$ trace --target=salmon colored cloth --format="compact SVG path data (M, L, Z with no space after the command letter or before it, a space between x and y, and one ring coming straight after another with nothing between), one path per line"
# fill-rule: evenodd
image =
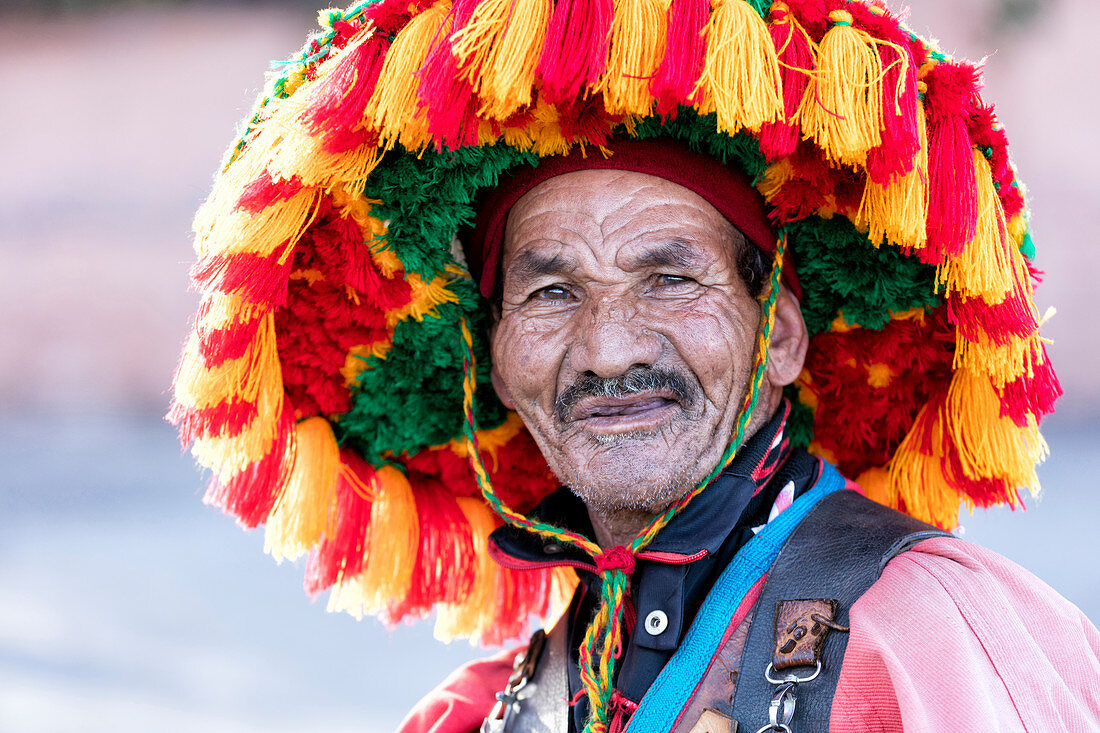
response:
M1100 633L1075 606L1060 596L1033 575L998 554L952 537L926 540L890 562L877 582L850 609L851 632L833 704L830 729L834 733L879 733L939 731L1047 731L1100 732ZM517 649L462 666L422 701L404 721L398 733L473 733L494 704L494 694L505 687Z
M1024 569L993 552L953 538L928 539L889 563L880 578L850 609L851 633L832 709L831 732L922 731L1100 731L1100 633L1078 609Z

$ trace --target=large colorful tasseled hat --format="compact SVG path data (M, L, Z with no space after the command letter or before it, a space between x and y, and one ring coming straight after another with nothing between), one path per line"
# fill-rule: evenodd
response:
M611 137L668 138L749 174L764 197L772 224L787 236L812 339L805 371L792 389L792 437L861 482L872 497L942 526L954 526L959 506L1017 505L1021 488L1037 489L1035 466L1046 450L1036 425L1061 393L1039 333L1027 216L1000 124L979 94L979 68L944 56L878 5L833 0L544 0L383 0L321 13L322 31L272 78L197 217L194 279L203 297L178 373L171 417L213 479L206 498L249 527L266 524L266 549L278 559L306 557L306 589L315 594L331 588L330 608L373 613L391 622L436 611L438 632L496 642L524 631L529 614L542 615L573 580L563 574L502 570L486 554L486 536L500 522L482 499L466 456L463 428L463 321L473 333L479 388L478 441L502 501L524 512L557 486L530 437L487 387L489 360L483 332L488 310L466 266L459 237L473 222L475 198L509 172L582 147L591 156L606 155Z

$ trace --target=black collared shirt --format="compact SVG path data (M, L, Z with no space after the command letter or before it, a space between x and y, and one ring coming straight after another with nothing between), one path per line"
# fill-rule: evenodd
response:
M789 405L784 402L770 421L751 438L726 470L667 524L638 556L625 613L622 652L618 662L611 712L624 723L681 642L714 581L757 528L766 523L775 500L785 485L792 484L794 498L810 487L820 471L819 462L804 451L791 448L784 432ZM587 700L579 694L578 649L599 601L599 586L593 562L586 554L506 525L490 535L491 551L498 561L510 567L529 568L568 565L576 568L581 581L567 612L570 640L570 692L576 702L571 719L571 731L581 730L588 711ZM592 538L594 534L584 503L565 487L545 498L534 513L541 519Z

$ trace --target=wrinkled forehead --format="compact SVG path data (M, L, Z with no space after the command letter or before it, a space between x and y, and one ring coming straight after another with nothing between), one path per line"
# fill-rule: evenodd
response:
M516 201L506 220L502 261L503 277L519 252L542 251L547 255L576 246L608 261L621 257L629 261L643 256L655 261L650 264L687 265L689 260L703 256L702 249L732 257L745 240L734 226L703 198L689 189L656 176L629 171L609 170L585 170L562 174L538 184Z

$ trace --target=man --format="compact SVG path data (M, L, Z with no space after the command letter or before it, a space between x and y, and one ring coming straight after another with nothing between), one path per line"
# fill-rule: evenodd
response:
M492 330L493 384L505 405L518 412L565 487L544 502L537 515L595 538L603 549L627 545L660 513L695 487L720 460L725 436L732 433L749 387L761 320L760 303L749 288L760 289L763 273L746 265L752 245L701 195L656 176L616 169L613 162L574 161L578 169L534 185L511 207L504 236L499 314ZM968 729L968 720L982 719L981 730L1053 725L1087 729L1096 724L1096 631L1074 608L1007 560L958 541L917 536L908 555L895 558L850 613L851 636L830 718L795 718L807 730L917 730ZM796 298L782 285L775 307L763 384L740 457L664 529L632 571L628 622L609 714L609 730L622 730L681 644L716 579L755 532L816 483L823 468L805 452L788 447L782 389L800 374L809 340ZM557 717L536 705L534 696L553 694L546 679L509 712L509 730L582 730L590 714L577 668L584 627L598 603L597 577L582 572L588 590L578 594L564 618L566 645L572 674ZM461 670L411 714L402 730L473 730L492 703L490 676L502 690L513 660L500 658ZM717 691L709 673L673 729L711 731L730 721L720 710L732 702L736 686L727 675ZM498 561L518 567L572 563L581 567L585 557L533 543L526 534L504 529L493 535ZM754 608L739 607L719 655L721 672L736 679ZM1072 618L1082 632L1039 627L1015 615L1023 608L1057 626ZM993 648L980 656L959 655L958 649L978 643ZM1047 690L1047 700L1014 697L1039 688ZM681 166L691 168L693 156L673 148ZM506 183L512 198L530 182ZM543 716L539 724L521 723L524 713ZM997 650L1009 637L1022 648ZM898 621L899 616L920 624L916 630ZM582 170L589 163L611 169Z
M498 642L525 634L528 616L556 617L555 597L568 600L549 636L458 672L405 720L405 731L526 730L580 731L1098 729L1098 633L1077 610L1021 570L926 523L952 527L960 504L1015 503L1043 452L1037 426L1060 392L1041 342L1032 295L1026 213L999 124L978 96L976 68L944 58L877 5L794 2L764 8L739 0L713 3L619 3L605 13L578 3L381 2L324 14L324 30L270 84L196 222L202 307L178 374L173 416L201 462L217 471L207 498L250 526L266 523L266 549L278 558L308 555L307 590L332 589L329 607L396 620L436 612L438 633Z

